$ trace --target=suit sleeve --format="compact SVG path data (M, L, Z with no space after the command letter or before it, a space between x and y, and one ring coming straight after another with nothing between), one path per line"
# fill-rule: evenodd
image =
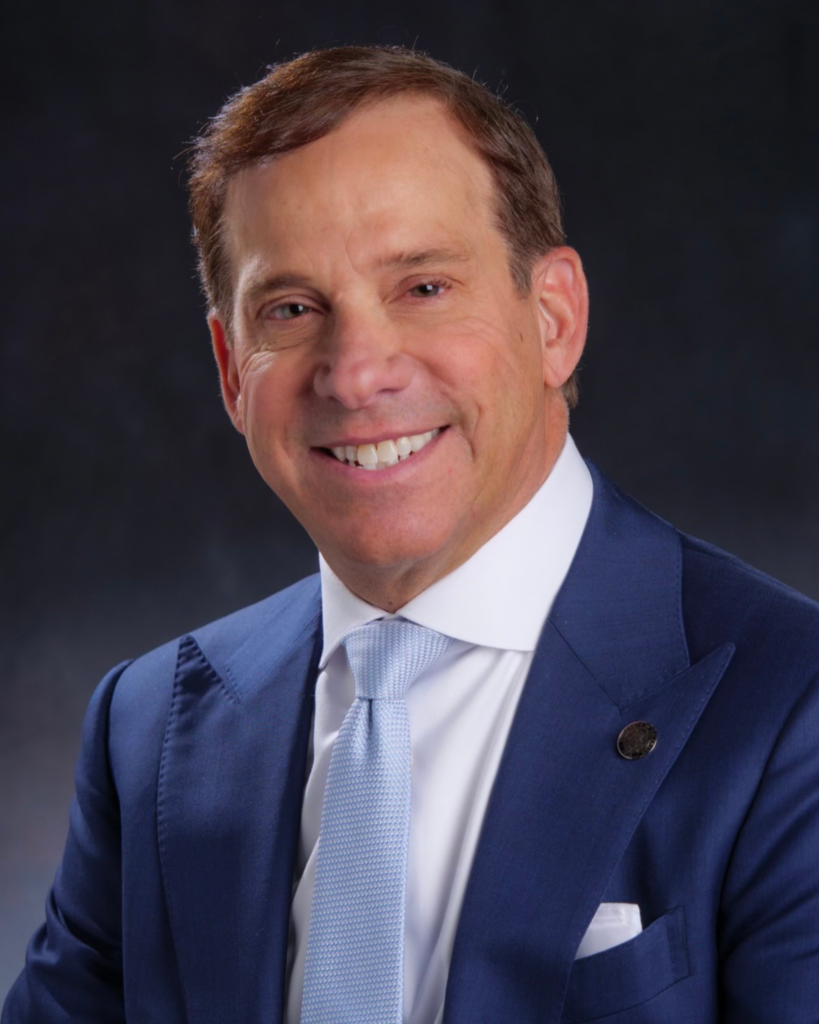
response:
M720 1021L726 1024L817 1024L819 1020L819 677L815 679L793 709L771 754L756 795L735 846L723 889L720 935L722 970Z
M101 682L91 700L84 723L82 746L76 770L76 794L71 808L69 833L62 862L46 902L46 921L29 943L25 968L8 995L0 1024L112 1024L125 1021L122 976L121 925L121 848L119 807L108 758L108 717L113 691L126 663L112 670Z

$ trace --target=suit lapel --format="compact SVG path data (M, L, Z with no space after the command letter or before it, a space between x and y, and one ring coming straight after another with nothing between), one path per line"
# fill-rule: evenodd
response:
M235 631L218 626L181 641L172 708L165 737L158 792L158 829L163 877L177 959L191 1024L252 1024L256 1021L274 1024L281 1020L290 908L314 687L321 646L318 585L313 581L281 600L274 599L254 611L243 643L236 645Z
M681 554L677 532L622 495L594 469L595 501L578 553L542 634L508 739L487 810L456 933L446 995L444 1024L477 1024L484 1021L558 1022L571 965L583 934L642 815L681 750L732 656L732 645L721 647L692 667L689 663L681 616ZM628 762L617 753L616 740L623 726L638 720L649 720L659 731L658 747L644 759Z

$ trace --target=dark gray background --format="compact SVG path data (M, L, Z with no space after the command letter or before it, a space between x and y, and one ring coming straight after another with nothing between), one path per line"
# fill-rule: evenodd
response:
M0 998L21 966L25 941L37 922L63 843L82 713L95 682L110 665L279 588L315 568L315 554L305 535L262 484L221 409L189 244L180 149L232 91L262 75L265 65L310 47L340 42L414 43L498 88L534 122L563 187L569 238L584 257L592 290L592 321L580 406L571 424L580 448L625 488L677 525L738 554L814 597L819 597L819 363L816 322L819 25L815 4L774 0L655 2L520 0L401 4L158 0L23 3L19 0L4 29L4 155L2 163L2 504L0 754Z

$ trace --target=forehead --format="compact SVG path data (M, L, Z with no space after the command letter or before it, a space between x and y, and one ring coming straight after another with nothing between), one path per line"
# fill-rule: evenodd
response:
M404 95L360 109L328 136L260 165L240 171L230 182L225 217L231 256L240 263L262 251L292 258L299 250L316 250L342 243L351 261L366 260L380 247L400 249L458 242L470 249L481 248L496 235L492 177L488 167L465 140L464 133L440 102L427 96Z

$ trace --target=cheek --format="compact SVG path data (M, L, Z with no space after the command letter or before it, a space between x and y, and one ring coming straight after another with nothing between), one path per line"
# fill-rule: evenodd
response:
M288 376L271 369L264 373L248 375L243 390L245 436L252 458L263 476L269 480L271 472L278 477L285 470L287 459L286 453L292 442L295 419L295 408L292 389L288 385Z
M473 318L457 334L447 339L446 347L436 361L435 375L445 382L460 411L465 429L477 432L476 443L530 430L543 402L544 393L539 341L530 324L513 325L506 331L500 331L491 320Z

